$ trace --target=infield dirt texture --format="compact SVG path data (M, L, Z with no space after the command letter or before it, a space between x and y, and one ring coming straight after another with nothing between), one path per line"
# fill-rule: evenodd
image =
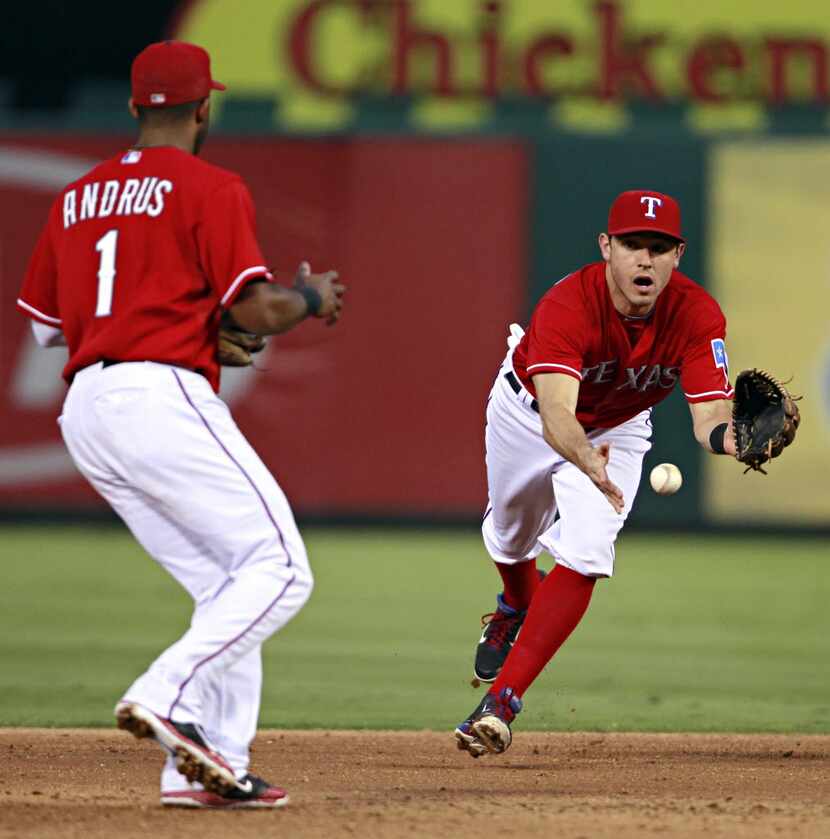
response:
M122 530L110 528L8 528L0 531L0 556L5 577L0 596L0 726L0 738L0 837L193 837L482 836L495 830L513 836L624 837L830 837L830 705L826 605L830 600L830 575L823 541L625 536L619 546L616 578L599 584L590 612L545 675L530 690L508 754L474 761L456 750L450 732L481 695L467 684L479 615L492 609L496 582L474 533L310 531L307 536L318 585L307 610L265 648L266 685L253 769L287 788L293 801L283 812L211 813L164 811L158 805L159 752L112 729L110 711L124 685L187 626L187 600Z
M20 729L0 731L4 791L0 814L0 837L43 837L47 839L160 839L168 837L210 839L252 839L265 836L331 839L338 837L541 837L624 839L641 836L822 839L830 835L830 804L826 795L830 769L830 737L539 733L523 736L505 756L476 763L453 748L445 732L261 732L253 753L258 766L284 783L293 799L285 809L273 812L224 812L162 811L155 796L160 758L153 748L112 731L49 731Z

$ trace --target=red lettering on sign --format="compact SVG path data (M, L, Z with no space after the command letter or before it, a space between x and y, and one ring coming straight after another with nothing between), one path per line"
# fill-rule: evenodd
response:
M448 38L438 33L418 28L413 25L410 0L395 0L395 23L393 93L402 94L409 92L409 59L413 52L428 47L434 52L436 64L436 78L432 93L443 96L453 96L454 92L451 81L452 51Z
M781 104L789 98L787 82L787 66L790 59L799 55L806 55L812 62L813 98L823 103L828 101L828 57L826 45L817 39L768 38L765 43L770 65L769 98L774 104Z
M733 97L717 89L714 83L717 72L722 69L743 70L745 66L745 58L740 46L734 39L723 36L709 37L696 45L690 54L687 63L687 72L691 92L694 97L706 102L726 102Z
M669 32L654 32L635 36L626 28L625 7L620 0L601 0L593 6L594 42L583 45L566 31L536 30L528 42L506 46L503 30L504 0L479 0L477 25L471 19L472 38L454 43L451 33L418 25L416 0L306 0L288 29L287 47L293 70L304 86L317 93L341 97L358 92L362 83L347 85L329 80L316 60L316 28L325 18L325 13L336 8L353 15L359 26L381 29L389 48L382 60L385 66L370 68L374 79L389 79L387 94L406 95L426 92L434 96L453 97L462 93L494 99L512 92L532 96L591 95L604 100L622 100L632 95L658 101L665 96L651 60L656 48L669 42ZM756 99L762 94L775 105L793 100L788 73L798 63L810 72L810 100L821 105L830 101L828 45L819 38L767 37L761 52L727 34L710 35L690 44L686 53L673 46L672 55L684 71L690 99L723 104L740 95ZM582 81L554 85L545 70L585 49L593 56L595 71L586 88ZM462 89L454 73L459 51L470 52L470 46L480 69L480 77ZM763 60L768 68L765 89L760 92L758 79L764 76L751 62ZM369 68L363 67L355 75L365 78Z
M315 92L333 95L345 92L338 88L324 83L320 81L315 71L311 47L312 29L320 12L327 6L331 5L330 0L313 0L298 16L291 28L288 41L294 69L305 85Z
M524 76L527 94L537 96L550 95L554 92L547 88L546 90L540 67L541 62L556 55L571 55L574 51L574 45L572 40L566 36L551 34L539 38L530 45L526 53L524 61Z
M650 99L661 99L662 95L648 67L649 52L665 40L664 34L656 34L645 36L635 40L624 38L622 9L615 2L601 2L596 5L595 10L599 28L600 60L599 94L602 99L617 99L626 87L633 87Z

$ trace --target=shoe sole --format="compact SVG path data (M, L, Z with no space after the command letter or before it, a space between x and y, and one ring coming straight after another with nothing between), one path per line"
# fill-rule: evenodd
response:
M472 730L476 739L484 745L488 752L499 754L505 752L512 742L512 735L509 726L498 717L491 715L483 717L472 724Z
M459 750L468 752L473 758L478 758L487 753L487 748L477 738L464 733L464 732L457 728L454 732L457 747Z
M144 707L135 703L120 703L116 709L117 727L130 733L138 739L153 738L161 747L175 758L178 771L192 783L197 782L202 784L207 791L222 795L239 788L233 771L221 765L194 743L165 724L163 720Z
M244 801L231 801L227 803L207 803L196 798L183 796L167 796L163 794L161 798L161 805L168 808L227 810L255 809L264 810L271 810L281 808L287 805L290 800L288 796L270 802L258 800Z

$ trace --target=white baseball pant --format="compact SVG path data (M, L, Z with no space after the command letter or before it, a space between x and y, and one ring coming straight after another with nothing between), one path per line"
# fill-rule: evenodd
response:
M514 324L508 342L509 350L490 393L485 435L489 503L481 526L485 545L494 562L513 564L534 558L545 549L562 565L589 577L611 577L614 569L614 542L632 507L640 481L643 459L651 446L650 410L644 411L617 427L592 431L588 436L593 444L608 442L611 446L607 471L610 478L623 492L625 504L624 514L617 514L603 494L580 469L556 453L543 438L541 418L531 406L533 398L523 387L517 395L504 376L512 369L512 353L523 333Z
M144 705L162 717L200 724L210 741L241 776L246 771L258 717L262 676L260 644L298 612L311 594L312 579L305 548L282 490L234 423L228 409L200 374L151 361L104 366L99 362L79 372L70 386L60 421L64 439L77 467L125 522L141 545L186 589L196 604L189 631L159 656L125 693L124 698ZM164 790L186 783L169 761L161 778Z

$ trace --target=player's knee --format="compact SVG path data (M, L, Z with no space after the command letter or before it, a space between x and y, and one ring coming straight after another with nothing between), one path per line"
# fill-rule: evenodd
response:
M508 559L523 560L531 554L536 546L537 538L536 532L520 527L497 529L485 521L482 530L485 543L490 553Z
M577 547L570 547L558 546L556 551L557 561L576 572L588 577L609 577L613 576L615 554L613 544L606 541L599 541L585 540Z
M310 569L307 565L305 568L298 572L295 578L295 583L298 587L299 609L307 602L311 595L314 587L314 578Z
M273 610L273 615L279 624L284 621L286 615L290 618L294 616L304 607L311 595L313 588L313 578L308 568L296 567L277 566L268 570L266 577L260 579L259 584L267 589L273 598L272 605L279 608Z
M291 570L294 576L295 582L302 599L303 604L307 601L311 594L314 586L314 579L305 547L298 535L298 538L291 552Z

